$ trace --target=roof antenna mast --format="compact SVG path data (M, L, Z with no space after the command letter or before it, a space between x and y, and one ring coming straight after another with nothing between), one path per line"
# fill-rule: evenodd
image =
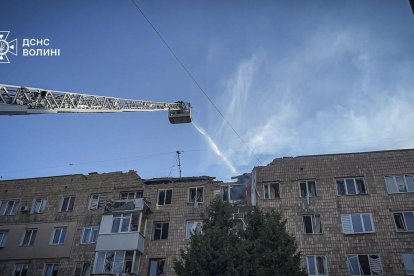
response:
M177 155L178 166L179 174L179 178L180 178L182 177L181 164L180 156L182 152L183 151L178 151L178 150L176 151Z

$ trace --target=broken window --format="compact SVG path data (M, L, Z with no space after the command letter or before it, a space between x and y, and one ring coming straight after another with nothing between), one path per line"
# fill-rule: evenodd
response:
M352 275L381 275L383 274L381 261L379 256L377 255L349 255L348 258L348 264L351 276Z
M45 209L47 203L47 199L45 198L35 198L33 201L31 211L31 213L43 213Z
M7 216L16 215L20 204L20 199L15 199L11 200L1 200L0 203L0 216Z
M126 271L126 270L131 268L131 253L133 257L133 251L106 251L98 252L96 256L96 261L94 274L116 274L121 273Z
M120 199L123 200L128 199L143 198L143 191L141 190L137 190L139 191L128 191L120 192Z
M410 175L406 175L402 176L403 175L398 175L396 176L385 176L385 181L388 193L390 194L395 193L401 193L414 192L414 176Z
M154 224L154 240L163 240L168 239L169 223L167 222L157 222L155 223Z
M75 196L68 196L70 197L66 197L62 198L61 206L60 211L61 212L65 212L72 211L74 206L75 198Z
M402 212L394 213L394 219L397 230L398 231L414 231L414 212L410 212L412 211L408 212Z
M336 179L337 189L338 196L339 195L351 195L366 194L366 189L365 185L364 178L347 178L343 179Z
M316 186L315 181L301 181L300 184L301 197L312 197L317 196L316 191Z
M348 214L346 215L341 215L341 219L343 231L344 234L369 233L375 232L374 226L372 218L372 214Z
M279 183L268 183L270 184L265 184L263 185L264 191L264 199L271 199L278 198L280 197L279 190Z
M188 202L191 203L197 202L202 203L203 201L203 195L204 195L203 191L204 191L203 187L195 187L193 188L189 188L189 195Z
M202 222L200 221L187 221L186 226L186 239L190 239L195 233L201 233L202 229Z
M165 275L164 271L165 263L165 259L163 258L161 259L150 259L149 264L149 271L148 276L163 276Z
M327 258L326 256L307 256L307 265L309 276L320 275L328 275L328 271Z
M166 205L171 204L172 194L172 189L165 189L161 190L158 190L158 196L157 205Z
M321 234L322 232L322 227L320 215L304 215L303 217L304 229L304 233L309 234Z
M100 198L99 194L92 194L89 199L88 209L91 210L97 210L99 207Z

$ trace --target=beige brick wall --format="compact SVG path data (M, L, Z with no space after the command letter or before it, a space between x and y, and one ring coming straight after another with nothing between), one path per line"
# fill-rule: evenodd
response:
M257 189L261 196L257 202L258 206L280 210L287 221L288 230L296 237L299 247L303 255L327 255L330 275L349 275L346 254L378 253L381 257L384 271L386 275L404 275L401 253L414 252L414 233L396 233L392 215L392 211L414 210L414 193L402 194L387 194L384 178L385 175L414 174L414 150L403 150L353 154L310 156L280 159L265 167L256 167ZM376 232L371 234L365 234L343 235L340 214L365 213L372 213ZM368 195L344 196L337 196L335 178L342 177L356 177L362 175L365 179ZM323 227L323 235L318 235L303 234L302 214L321 214ZM311 199L308 205L306 198L300 198L299 180L315 180L317 188L317 197ZM263 182L280 182L280 199L263 199ZM301 264L306 267L304 256Z

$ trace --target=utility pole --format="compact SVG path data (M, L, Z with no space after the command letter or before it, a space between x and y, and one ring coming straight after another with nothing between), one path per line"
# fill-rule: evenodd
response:
M182 175L181 166L180 153L181 155L182 151L176 151L177 155L178 166L179 172L179 177L180 179Z

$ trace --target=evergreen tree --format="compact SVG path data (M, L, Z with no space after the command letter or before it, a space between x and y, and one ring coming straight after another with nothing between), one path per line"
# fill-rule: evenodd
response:
M286 222L282 220L280 214L274 211L266 213L257 208L247 214L245 222L247 226L244 230L237 226L233 218L232 205L217 198L212 201L204 219L201 233L196 233L192 236L190 244L186 251L181 250L180 259L174 261L174 269L179 276L196 275L306 275L300 268L300 258L294 238L286 232L285 226Z

